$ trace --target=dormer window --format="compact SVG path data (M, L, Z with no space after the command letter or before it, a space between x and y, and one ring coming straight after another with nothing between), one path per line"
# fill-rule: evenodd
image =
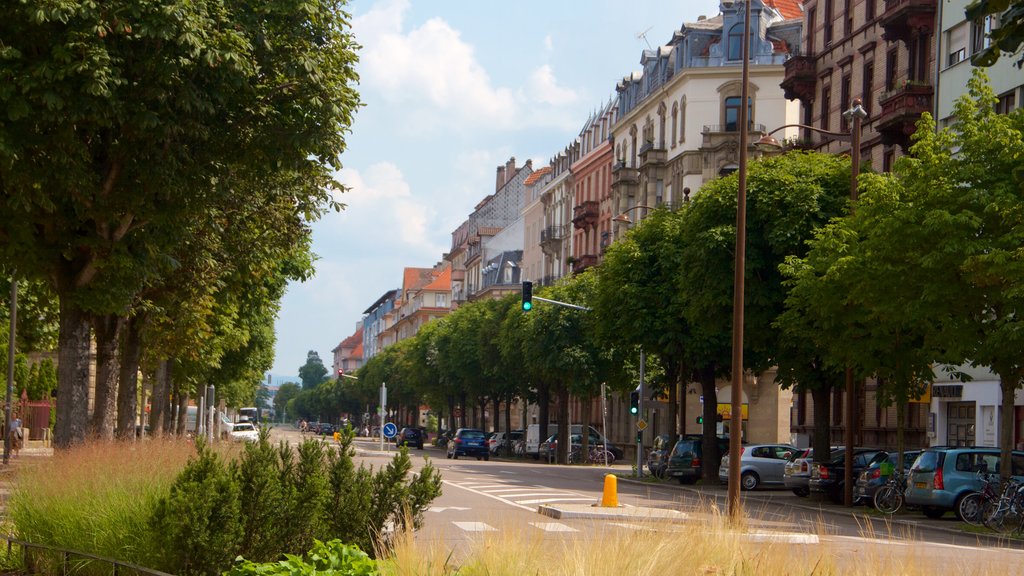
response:
M731 27L728 34L727 43L728 54L727 55L727 59L731 61L740 60L742 59L742 43L744 27L742 23L738 23Z

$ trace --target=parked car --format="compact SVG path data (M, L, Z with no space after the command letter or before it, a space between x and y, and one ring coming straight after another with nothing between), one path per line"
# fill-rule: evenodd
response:
M490 453L495 454L501 453L504 454L511 454L514 443L522 439L523 435L523 430L514 430L510 432L500 431L491 433L488 441Z
M489 460L489 452L486 440L486 435L481 429L460 428L454 434L447 446L447 458L456 459L460 456L474 456L478 459Z
M395 437L395 442L396 446L413 446L418 449L422 450L424 446L424 438L423 431L417 427L403 427Z
M807 448L794 453L784 467L783 483L786 488L791 490L797 496L805 497L809 495L809 489L808 484L810 477L810 469L813 462L813 448Z
M591 447L607 445L607 449L614 456L615 460L620 460L623 456L623 449L608 441L595 430L591 429L587 444ZM540 459L545 460L553 460L557 449L558 433L551 434L545 441L541 443L538 450ZM571 446L582 445L582 434L578 433L570 434Z
M647 456L647 467L651 475L660 478L664 478L670 452L674 444L673 436L666 434L662 434L655 437L652 447Z
M761 444L741 447L740 464L741 462L740 476L741 480L740 485L743 490L753 490L763 485L770 486L783 486L784 466L798 449L790 445ZM719 469L719 480L725 482L729 481L729 455L723 455Z
M231 431L229 433L230 438L235 441L239 441L254 442L259 440L259 431L253 423L249 422L240 422L234 424Z
M959 511L960 500L972 492L980 491L983 482L977 473L983 471L995 474L1000 474L1000 450L996 448L968 447L929 448L921 452L911 468L904 500L908 505L920 507L923 513L930 518L939 518L949 510ZM1013 451L1011 475L1024 482L1024 451Z
M886 460L878 460L874 462L861 472L857 479L854 490L854 502L872 505L874 500L874 494L887 483L891 475L897 468L897 460L899 455L897 451L891 451ZM908 450L904 453L903 466L903 475L907 476L914 462L921 451L917 450Z
M702 435L686 435L676 442L669 457L665 473L666 477L676 478L682 484L692 484L701 478L703 461L702 460ZM728 451L729 441L728 437L718 436L717 441L720 454L724 454Z
M809 492L823 494L834 502L842 502L844 498L845 478L845 461L846 449L842 448L831 452L829 461L820 463L816 462L811 465L811 476L808 483ZM874 461L887 458L889 454L879 448L854 448L853 469L853 477L855 478Z

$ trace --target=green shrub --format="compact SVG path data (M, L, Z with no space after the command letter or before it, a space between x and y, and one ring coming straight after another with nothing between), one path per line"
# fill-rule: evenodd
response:
M243 524L238 483L220 457L198 438L196 444L198 454L185 468L174 483L168 496L160 499L152 516L151 529L160 550L158 569L183 576L215 576L228 566L241 548Z
M315 576L326 572L334 576L377 576L378 572L376 562L354 545L345 545L339 540L332 540L325 543L316 539L306 559L288 553L282 561L262 564L240 559L224 576Z

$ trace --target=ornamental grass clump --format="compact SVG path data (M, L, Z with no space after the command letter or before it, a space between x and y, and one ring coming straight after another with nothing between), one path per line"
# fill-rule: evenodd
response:
M157 500L166 494L194 451L192 445L176 440L154 440L143 443L101 442L87 444L57 452L51 459L24 459L19 462L15 486L7 504L8 529L15 537L29 542L53 545L129 562L145 563L152 556L152 541L149 535L148 522ZM43 554L34 554L29 556L41 572L56 559ZM109 566L102 570L109 574Z

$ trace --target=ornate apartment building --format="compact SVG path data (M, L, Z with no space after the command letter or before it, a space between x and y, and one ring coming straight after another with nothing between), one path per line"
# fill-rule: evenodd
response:
M570 272L569 258L573 255L571 229L571 222L574 204L573 177L570 168L573 156L576 152L574 146L569 146L550 160L551 177L541 189L540 196L544 213L540 239L540 246L544 256L541 276L533 280L541 285L551 285Z
M576 149L570 167L572 173L573 209L571 222L573 226L571 268L573 273L578 273L599 263L601 255L611 242L611 220L612 216L611 187L612 150L611 140L612 127L616 119L617 107L610 101L601 111L591 117L581 130L578 141L573 145Z
M613 129L614 151L611 185L611 213L620 214L637 207L677 206L689 199L704 182L737 169L740 145L749 147L770 130L799 121L799 103L786 100L778 85L784 78L784 63L800 45L802 26L800 3L795 0L752 0L748 108L750 142L739 143L739 123L744 15L742 3L721 2L722 14L680 26L667 45L643 52L641 59L642 70L628 75L616 86L618 117ZM629 216L636 221L644 217L648 208L636 208ZM620 238L628 224L616 224L614 239Z

